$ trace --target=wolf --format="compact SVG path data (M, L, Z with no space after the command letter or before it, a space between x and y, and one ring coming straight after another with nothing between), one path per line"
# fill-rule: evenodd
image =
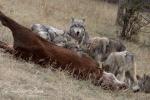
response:
M71 37L78 41L78 44L82 45L86 44L87 40L88 42L89 36L87 32L85 26L85 19L80 19L72 18L68 33Z
M41 24L34 24L31 26L31 30L36 33L36 34L49 41L52 42L56 43L56 44L60 42L66 42L67 40L66 39L70 40L68 39L70 39L69 36L67 36L65 31L54 27L52 26L45 25Z
M106 60L106 61L103 62L102 67L106 72L110 72L114 74L118 79L123 81L127 83L130 87L131 88L136 85L137 85L136 70L136 65L135 58L134 54L126 50L127 51L117 52L112 52L108 57Z
M57 29L51 26L51 27L45 25L39 24L34 24L31 26L31 30L35 33L48 41L51 41L52 42L56 36L57 34L60 30Z
M48 28L47 30L46 26L39 24L34 24L31 26L31 30L38 35L43 38L49 41L53 40L52 39L49 33L48 32Z
M102 62L104 62L112 52L118 52L125 51L126 49L125 45L120 41L119 40L115 40L105 37L92 37L92 39L91 37L87 43L85 51L86 52L97 61L100 65L101 67Z
M105 57L106 51L107 53L107 48L109 44L109 39L106 37L92 37L94 38L90 38L90 40L88 41L90 41L87 45L87 53L99 63L100 66L101 64L101 63Z
M31 30L38 35L43 38L50 42L52 42L58 46L64 47L66 48L76 50L74 49L79 49L79 47L75 40L64 31L65 30L58 29L52 26L50 26L39 24L34 24L31 26Z

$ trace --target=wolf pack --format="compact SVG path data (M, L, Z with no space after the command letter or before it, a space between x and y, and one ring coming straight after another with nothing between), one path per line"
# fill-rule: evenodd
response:
M141 77L136 73L136 61L135 54L129 51L124 44L122 40L118 39L112 39L107 37L103 37L95 36L97 37L90 36L90 35L87 31L85 21L85 19L80 19L72 18L71 21L70 25L67 30L58 29L58 28L51 26L39 24L34 24L31 26L31 30L36 34L50 42L53 43L58 46L69 49L75 52L80 56L89 56L91 57L97 62L98 66L107 72L113 73L117 78L117 79L126 83L129 87L131 89L135 92L142 91L146 93L150 93L150 76L145 74Z

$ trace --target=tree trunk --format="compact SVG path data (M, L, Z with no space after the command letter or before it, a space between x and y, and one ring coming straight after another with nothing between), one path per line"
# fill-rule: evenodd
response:
M121 31L119 31L119 37L120 35L121 39L132 40L137 40L137 37L136 37L139 32L139 25L138 25L140 21L139 18L139 10L140 9L136 8L138 4L136 4L135 5L134 0L133 1L127 0L119 0L119 4L117 17L117 21L116 21L119 26L121 27Z
M118 9L116 23L117 25L122 26L123 24L123 17L125 13L125 0L119 0L118 5Z

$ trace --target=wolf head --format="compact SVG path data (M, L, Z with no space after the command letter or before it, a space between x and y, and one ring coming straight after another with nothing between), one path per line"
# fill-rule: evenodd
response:
M69 31L70 29L69 34L69 35L75 39L80 43L83 41L87 34L85 28L85 19L78 19L72 18L70 27Z

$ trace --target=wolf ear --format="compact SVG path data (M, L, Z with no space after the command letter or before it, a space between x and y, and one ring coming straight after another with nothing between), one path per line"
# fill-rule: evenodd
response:
M1 12L3 11L0 11L0 15L5 15Z
M85 22L85 18L81 19L84 21L82 22Z
M143 76L146 81L149 77L148 75L144 74L144 76Z
M73 21L75 20L73 16L71 19L71 22L75 22Z
M146 79L149 79L150 77L149 75L146 75Z
M136 76L137 80L141 80L142 79L141 76L137 75Z
M2 18L4 15L0 10L0 20L2 20Z

